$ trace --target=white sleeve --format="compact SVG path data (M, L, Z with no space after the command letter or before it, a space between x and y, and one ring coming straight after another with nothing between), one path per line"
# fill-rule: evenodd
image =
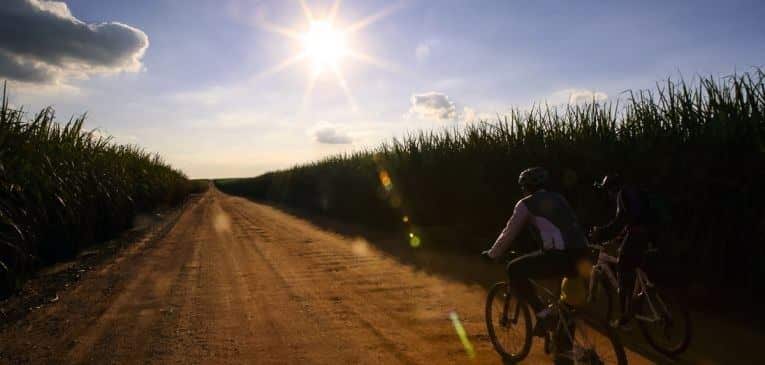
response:
M529 211L523 202L519 200L514 209L513 214L508 221L506 226L500 234L492 247L489 251L489 257L496 258L502 256L509 247L513 241L524 227L530 215Z

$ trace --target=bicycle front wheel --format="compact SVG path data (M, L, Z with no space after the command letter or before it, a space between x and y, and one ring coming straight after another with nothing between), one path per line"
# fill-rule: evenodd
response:
M532 340L532 326L530 312L525 302L519 300L514 296L510 295L507 283L499 281L489 290L485 310L485 318L489 336L495 349L506 362L517 362L525 358L530 351Z
M591 279L595 281L592 289L589 306L586 310L592 317L607 323L608 323L617 316L614 311L614 302L618 302L618 297L614 290L606 279L600 276L596 276Z
M673 295L666 291L653 288L648 290L640 300L636 317L642 333L649 344L656 350L668 356L675 356L685 351L689 346L691 339L691 320L687 306L681 301L679 295Z

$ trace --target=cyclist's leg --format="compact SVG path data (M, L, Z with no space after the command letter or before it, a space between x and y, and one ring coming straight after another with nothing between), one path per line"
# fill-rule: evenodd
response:
M535 293L533 287L527 279L542 279L559 278L572 272L572 264L565 252L538 251L520 257L513 260L509 263L507 268L511 289L515 291L519 296L527 301L531 305L536 313L544 309L544 305Z
M633 310L631 303L635 280L635 270L641 263L649 242L648 236L640 233L630 232L625 235L623 242L619 250L617 269L619 279L620 291L619 298L622 317L620 322L626 322L631 316Z
M509 262L507 268L510 288L514 293L527 302L531 306L535 313L543 309L543 304L535 294L532 284L528 280L538 264L540 260L543 260L543 251L537 251L519 257Z

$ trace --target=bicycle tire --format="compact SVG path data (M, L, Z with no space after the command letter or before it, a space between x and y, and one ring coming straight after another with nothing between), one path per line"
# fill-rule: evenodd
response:
M554 360L554 364L604 364L627 365L628 362L625 349L614 329L606 325L599 325L594 327L590 324L586 324L586 327L582 327L582 325L576 326L574 330L574 338L580 338L583 331L589 331L605 338L613 352L613 356L608 359L604 359L603 351L594 350L581 352L581 349L572 352L579 354L584 357L576 361L564 358L572 356L571 354L562 358L559 352ZM579 319L579 324L584 324L585 321ZM599 342L603 343L602 337ZM601 350L605 345L600 347ZM593 320L590 317L590 322ZM584 352L586 355L581 355Z
M523 360L530 352L532 341L531 315L527 305L524 301L515 300L516 306L511 308L512 313L516 308L523 323L515 323L514 326L522 325L521 331L523 331L522 340L523 342L517 351L509 350L500 340L494 326L501 324L494 320L499 318L494 318L495 304L503 304L506 300L510 299L506 294L508 291L506 282L498 282L492 286L488 293L485 309L485 319L490 339L495 349L501 356L505 362L514 363ZM503 310L499 307L500 314Z
M663 291L659 291L655 288L649 290L646 294L655 304L657 302L657 298L664 302L665 306L669 307L668 311L673 312L675 318L684 321L679 325L683 331L679 342L672 344L665 344L657 338L653 336L650 330L648 321L638 320L639 326L644 337L651 347L663 354L672 357L676 356L686 351L690 344L692 335L692 325L689 311L687 306L680 302L676 295L669 295ZM643 314L649 307L648 301L644 297L638 302L639 313Z
M586 311L588 312L590 316L606 323L610 323L614 315L613 309L614 295L614 291L607 280L600 276L596 276L591 279L596 281L589 304Z

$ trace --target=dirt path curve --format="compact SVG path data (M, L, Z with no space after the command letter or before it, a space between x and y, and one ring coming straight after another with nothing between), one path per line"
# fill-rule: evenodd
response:
M164 238L147 249L130 251L104 267L87 274L75 288L62 294L59 302L31 314L27 320L0 333L0 350L11 363L56 363L133 364L143 363L214 364L238 363L245 364L497 364L501 363L491 348L482 318L485 290L414 270L361 240L331 234L284 212L211 190L184 212L173 229ZM450 318L452 311L458 315L475 350L475 358L469 359ZM537 343L526 364L550 364ZM630 363L645 362L632 353Z

